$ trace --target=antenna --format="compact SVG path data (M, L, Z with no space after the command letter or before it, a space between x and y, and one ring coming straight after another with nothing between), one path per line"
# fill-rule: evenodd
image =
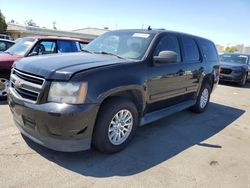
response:
M151 26L148 26L148 30L152 30Z

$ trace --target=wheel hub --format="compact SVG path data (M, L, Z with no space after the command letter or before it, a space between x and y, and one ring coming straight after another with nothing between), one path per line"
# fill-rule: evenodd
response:
M201 108L205 108L205 107L207 104L209 96L209 93L207 88L205 88L202 92L200 102L200 106Z
M133 117L130 111L128 110L121 110L113 117L109 126L108 135L108 137L111 143L115 145L119 145L126 141L126 140L130 134L133 124Z
M0 97L4 97L7 96L7 91L9 84L9 80L8 80L4 78L0 78Z

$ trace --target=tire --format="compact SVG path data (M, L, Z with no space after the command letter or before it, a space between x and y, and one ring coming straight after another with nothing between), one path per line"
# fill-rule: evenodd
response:
M134 103L127 99L119 98L114 97L114 98L109 99L102 105L97 118L96 124L94 128L92 141L92 145L98 150L104 153L113 153L118 152L122 150L127 146L134 136L139 122L139 118L137 109ZM118 118L114 117L117 115L125 117L131 120L127 120L124 125L124 120L119 124ZM119 136L115 138L117 134L120 134L122 139L122 133L117 132L125 132L122 143ZM132 126L130 125L132 121ZM126 113L128 113L126 117Z
M202 85L201 89L197 98L196 104L191 108L192 111L197 113L201 113L205 111L209 103L211 92L211 88L209 84L207 83L206 83ZM206 101L205 99L206 97Z
M7 98L7 90L9 83L9 79L6 78L6 76L0 76L0 100L6 100Z
M243 76L242 80L238 83L240 86L245 86L247 81L247 78L248 76L246 72Z

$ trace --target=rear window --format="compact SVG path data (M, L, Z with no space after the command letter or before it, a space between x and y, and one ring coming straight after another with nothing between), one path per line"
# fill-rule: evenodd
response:
M200 56L198 47L194 39L185 36L183 37L182 38L184 50L185 55L187 63L188 62L195 62L200 61Z
M208 60L206 61L218 61L218 56L217 51L213 43L209 41L205 40L200 40L199 43L202 50L206 59Z
M79 47L78 49L77 44L75 41L59 40L58 41L58 52L60 53L71 52L75 52L79 51Z

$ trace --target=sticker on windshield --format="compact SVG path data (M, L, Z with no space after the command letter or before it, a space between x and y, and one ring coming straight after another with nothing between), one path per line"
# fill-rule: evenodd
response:
M247 56L243 55L241 55L238 57L247 58Z
M32 45L33 43L34 42L26 41L23 43L28 46Z
M135 33L131 36L134 37L147 38L151 35L150 34L142 33Z

